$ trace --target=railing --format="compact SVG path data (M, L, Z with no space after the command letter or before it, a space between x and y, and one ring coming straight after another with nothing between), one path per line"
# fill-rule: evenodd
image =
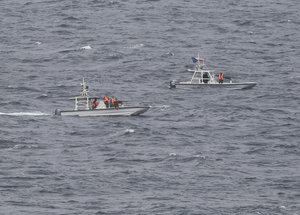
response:
M80 98L81 97L75 97L75 106L74 110L89 110L89 99L88 97L84 97Z
M203 83L207 83L212 79L210 78L203 78L199 77L201 78L192 78L191 83L197 83L202 84Z

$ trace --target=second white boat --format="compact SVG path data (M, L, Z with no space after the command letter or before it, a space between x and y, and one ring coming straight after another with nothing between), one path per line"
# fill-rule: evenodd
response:
M227 77L223 75L225 74L220 73L216 76L213 71L205 69L204 68L205 64L204 63L204 59L197 57L199 58L192 58L194 63L197 63L194 70L187 70L193 72L193 75L190 81L179 81L173 80L169 82L169 86L170 88L187 87L194 87L198 88L203 87L224 88L237 89L249 89L253 88L256 84L256 82L233 82L231 78L225 78Z

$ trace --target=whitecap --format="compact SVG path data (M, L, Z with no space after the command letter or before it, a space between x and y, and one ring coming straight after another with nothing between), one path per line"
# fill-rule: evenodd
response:
M44 99L48 97L48 94L40 94L42 95L35 97L38 99Z
M165 109L170 108L170 105L163 105L161 108Z
M134 133L136 131L133 129L127 129L126 128L125 133Z
M194 155L195 158L199 158L206 159L206 156L198 155Z
M18 149L27 148L31 149L32 148L38 148L38 146L36 145L31 145L21 144L17 144L13 146L13 149Z
M37 45L41 45L43 43L39 41L38 41L34 43Z
M132 49L136 49L144 47L144 44L140 43L142 44L136 44L128 48Z
M177 156L177 154L175 153L169 153L169 156Z
M89 50L93 48L89 45L85 46L84 46L79 49L81 50Z

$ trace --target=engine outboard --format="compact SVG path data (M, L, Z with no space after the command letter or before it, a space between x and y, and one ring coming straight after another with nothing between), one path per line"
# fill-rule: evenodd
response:
M176 88L176 84L175 80L171 80L173 81L170 81L169 85L171 89L174 88Z
M60 116L61 114L61 110L59 109L55 109L55 113L53 114Z

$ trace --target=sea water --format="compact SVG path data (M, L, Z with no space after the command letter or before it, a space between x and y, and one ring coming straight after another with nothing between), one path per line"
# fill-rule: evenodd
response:
M239 1L235 0L221 1L211 0L197 1L183 0L111 0L72 1L46 0L5 0L0 2L0 62L0 214L173 214L268 214L300 215L300 79L299 0ZM68 98L80 94L80 83L83 77L88 83L91 95L102 97L106 94L116 97L120 100L152 106L149 111L138 117L109 117L87 118L53 116L54 109L71 109L75 106ZM236 81L254 81L258 84L252 90L204 89L168 89L169 80L189 80L192 74L186 70L194 68L190 58L195 56L205 57L206 67L222 73Z

